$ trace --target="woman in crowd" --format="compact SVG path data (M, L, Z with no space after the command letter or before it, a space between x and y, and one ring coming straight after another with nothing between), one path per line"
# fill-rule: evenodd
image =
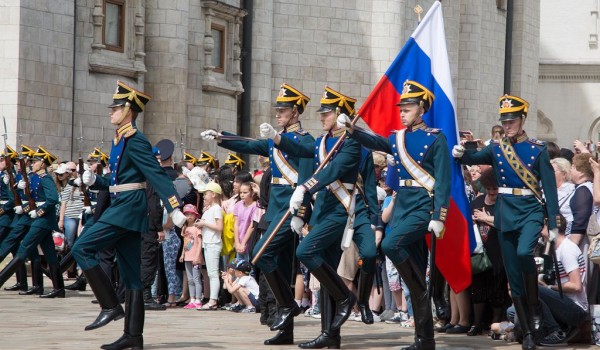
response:
M486 190L486 194L478 197L471 203L473 214L473 219L477 226L485 250L492 264L492 269L473 275L473 281L471 287L471 294L473 306L473 314L474 320L473 325L467 333L468 337L481 334L486 327L483 323L486 304L490 305L493 312L492 323L501 322L504 318L503 314L508 302L508 292L507 287L508 283L502 259L498 237L498 233L494 225L494 209L498 193L498 186L492 168L482 173L480 179L481 183Z
M566 218L570 218L572 217L570 205L570 200L572 195L575 190L575 185L571 181L571 163L566 159L558 157L550 160L553 167L557 185L558 201L560 213Z

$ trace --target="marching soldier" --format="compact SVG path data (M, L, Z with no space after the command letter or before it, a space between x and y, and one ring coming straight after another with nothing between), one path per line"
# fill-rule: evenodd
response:
M18 154L14 149L7 145L0 159L0 167L3 180L0 184L0 245L10 233L12 228L11 226L15 216L14 207L14 198L9 185L9 178L8 171L13 171L12 175L14 181L14 168ZM16 277L17 281L15 285L4 288L4 290L11 291L28 291L28 286L26 272L25 266L16 270ZM7 162L11 162L12 167L9 168Z
M240 157L230 152L229 152L227 158L224 163L226 166L230 166L232 168L234 177L238 172L242 170L245 165L246 162Z
M257 254L288 209L289 200L292 195L297 184L306 181L313 173L312 159L301 158L297 156L293 156L275 146L272 140L245 141L237 140L220 140L217 132L213 130L206 130L203 134L204 139L217 139L220 146L237 152L268 156L272 165L272 183L267 210L263 217L270 223L268 228L254 248L253 256ZM288 219L265 250L257 264L274 294L278 307L277 317L270 330L279 330L278 334L274 337L264 341L265 345L293 344L293 317L297 316L300 311L290 287L291 279L295 277L295 271L292 271L293 257L291 253L295 248L294 232L299 233L303 225L303 221L298 218L296 220ZM287 84L283 84L275 103L277 125L283 129L278 133L268 124L269 130L273 133L287 137L297 146L305 146L312 149L314 142L314 138L302 129L299 119L310 99L298 90ZM235 161L239 164L241 159L229 153L229 158L225 163ZM308 205L309 199L307 195L304 202ZM227 132L222 135L232 135Z
M108 164L108 156L98 148L96 148L88 155L87 160L90 170L102 176ZM87 189L91 202L91 207L83 207L81 223L82 227L80 235L82 235L85 229L93 224L95 214L98 204L98 191L91 191ZM84 275L80 274L75 282L65 287L66 290L81 291L86 291L87 281ZM60 268L62 274L73 264L75 260L70 250L63 258L60 263ZM81 185L81 178L79 177L72 181L73 186L80 187Z
M102 309L96 320L84 329L89 330L96 329L125 316L124 334L116 341L101 348L110 350L130 348L143 348L144 304L140 271L141 261L141 233L148 230L147 206L145 193L146 181L150 182L163 201L175 225L182 226L186 219L180 210L181 202L177 195L172 182L153 156L151 145L143 134L136 128L135 123L137 117L151 97L130 87L119 80L117 89L113 97L113 104L109 106L111 123L117 127L109 160L111 174L109 179L96 175L87 169L82 176L82 182L93 189L108 189L112 196L110 205L76 242L72 250L74 257L80 266ZM120 275L126 287L125 298L125 312L121 306L109 278L99 264L96 252L112 247L116 248Z
M340 261L342 237L346 228L353 225L356 189L355 183L358 177L358 160L361 156L360 144L348 138L336 151L330 162L319 172L297 186L290 200L290 211L297 214L303 210L303 201L307 192L310 196L317 195L309 225L310 232L297 248L297 257L321 283L322 299L322 327L321 334L314 340L300 344L300 348L339 348L341 342L340 329L349 316L356 301L354 294L349 290L335 270ZM326 86L320 102L322 107L318 110L325 133L312 144L298 144L286 135L274 134L269 125L261 127L261 135L273 138L274 142L282 150L291 155L312 159L318 167L345 132L345 128L339 128L335 120L340 113L353 114L356 100L346 96Z
M494 226L498 229L501 248L515 309L524 335L522 348L526 350L535 349L537 336L542 323L540 305L538 298L538 287L536 266L533 258L536 245L546 218L550 241L554 241L558 232L558 203L554 172L549 160L547 148L543 142L529 138L523 128L528 108L528 102L516 96L504 95L499 100L499 108L500 120L505 132L505 137L497 141L493 140L489 145L480 151L466 150L461 144L454 147L452 155L466 165L483 164L492 165L499 185L499 189Z
M35 209L28 204L24 206L23 211L30 219L29 228L22 241L13 259L0 273L0 285L2 285L13 272L24 264L26 258L37 255L37 246L40 244L49 267L50 275L53 285L53 291L39 296L43 298L64 298L65 294L63 277L60 271L52 236L52 230L58 230L56 206L59 202L57 189L52 176L48 174L47 169L58 158L41 147L33 154L32 171L37 177L38 181L34 183L32 175L30 184L31 196L35 201ZM22 189L26 187L26 178L19 181L18 187ZM36 257L32 259L40 259Z
M0 261L4 260L10 252L15 258L20 244L30 227L31 223L31 219L24 211L24 205L17 205L11 193L15 207L13 208L15 213L10 232L3 241L0 247ZM31 263L32 279L32 287L26 290L19 292L20 295L31 295L35 294L39 295L43 295L43 274L41 266L41 260L36 250L28 257ZM15 150L15 161L19 156L24 160L23 162L27 168L28 175L31 187L36 187L40 177L37 174L28 172L28 164L36 151L25 145L21 145L21 151L20 155ZM18 280L20 276L26 276L26 272L24 264L17 264L16 271ZM23 190L19 188L14 188L21 202L25 203L28 199ZM15 176L15 183L19 183L22 178L22 173L20 170L20 162L17 162L19 169ZM9 274L4 278L10 278Z
M424 350L435 349L431 303L426 287L427 249L424 237L428 231L439 237L443 230L450 198L450 188L451 176L450 157L445 136L439 129L429 128L423 121L423 115L429 110L434 99L433 94L425 87L414 81L405 81L399 104L402 121L406 128L391 135L388 139L356 130L352 131L352 137L370 149L382 151L393 155L396 171L400 181L398 192L395 198L391 233L386 236L381 244L383 251L395 265L400 275L407 285L411 295L415 321L415 342L404 350ZM341 116L338 121L345 125L348 121L348 117Z

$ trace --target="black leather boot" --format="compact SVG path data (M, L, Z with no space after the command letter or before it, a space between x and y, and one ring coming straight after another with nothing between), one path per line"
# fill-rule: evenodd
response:
M29 290L23 292L19 292L19 295L42 295L44 291L43 284L43 274L41 264L41 259L37 259L31 262L32 286Z
M85 291L87 286L87 282L84 275L83 274L79 276L75 282L65 287L66 290L81 291Z
M125 290L125 310L126 308L124 327L124 334L116 341L110 344L101 345L101 349L110 350L135 349L143 349L143 331L145 315L143 295L142 290Z
M435 350L435 345L433 325L433 320L431 312L431 300L427 294L427 287L425 279L425 273L419 270L409 257L404 262L395 265L402 279L406 284L410 292L415 322L415 339L414 343L407 347L402 348L402 350Z
M71 251L70 251L65 255L64 255L60 262L60 269L61 273L65 273L75 262L75 260L72 254L71 255Z
M277 317L269 329L273 330L281 330L286 329L289 325L293 323L293 318L300 314L300 309L294 299L290 285L286 281L280 270L278 269L268 273L263 273L268 284L271 289L276 300L278 308L277 311Z
M103 326L112 321L117 320L123 317L125 313L118 300L116 293L110 280L102 268L98 264L92 268L84 271L86 278L102 309L95 321L89 325L85 327L85 330L92 330Z
M53 286L53 290L48 293L40 295L40 298L64 298L65 296L64 280L60 271L60 267L57 263L49 266L49 269L51 276Z
M264 345L290 345L294 343L294 325L292 321L285 329L279 330L275 336L271 338L264 341Z
M335 314L330 329L334 330L338 330L348 318L356 301L356 296L348 289L339 276L328 264L324 263L322 265L310 272L319 280L319 281L324 288L326 288L329 294L335 301Z
M12 286L4 288L4 290L9 291L27 291L28 289L27 276L26 268L24 264L16 270L16 277L17 283Z
M523 274L526 297L526 301L528 309L529 324L532 333L536 341L541 337L541 331L543 320L541 305L539 301L538 279L536 274Z
M331 324L335 315L335 310L334 308L335 302L326 290L321 285L319 300L320 300L321 316L321 334L313 340L308 342L300 343L299 347L303 349L319 349L323 348L340 349L341 345L340 329L334 330L331 329Z
M373 314L369 306L369 300L372 288L374 278L374 274L370 274L365 272L361 270L359 275L358 290L358 299L357 304L361 314L361 319L363 323L368 324L374 324Z
M512 298L515 309L523 337L522 348L524 350L536 350L536 344L535 339L530 326L531 323L529 319L528 311L526 303L525 298L521 296L517 297L513 296Z
M24 261L20 259L21 258L15 256L5 268L0 271L0 287L2 287L6 282L20 267L24 265Z

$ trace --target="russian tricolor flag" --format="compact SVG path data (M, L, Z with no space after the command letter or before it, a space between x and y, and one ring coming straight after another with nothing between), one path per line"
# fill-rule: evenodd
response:
M413 80L425 86L436 96L431 108L424 116L425 123L431 127L442 129L446 136L450 153L459 140L456 113L456 103L454 97L447 51L441 2L436 1L416 29L361 108L359 113L371 129L378 134L387 137L392 131L404 128L400 121L399 108L394 105L399 101L404 81ZM436 264L452 289L458 293L471 285L471 270L470 255L475 247L475 241L470 208L465 191L464 180L460 164L452 161L452 176L451 199L444 238L437 241Z

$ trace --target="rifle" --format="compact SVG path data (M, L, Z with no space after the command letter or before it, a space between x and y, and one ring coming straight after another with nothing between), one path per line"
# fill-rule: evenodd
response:
M78 165L79 167L78 172L81 179L82 180L82 176L84 172L84 162L82 156L81 150L83 139L83 133L81 119L80 122L80 136L78 139L78 151L79 155L78 160ZM87 191L87 187L81 180L80 189L83 196L83 202L85 207L91 207L91 201L89 195Z
M87 186L82 181L80 187L80 191L82 192L83 198L83 202L85 207L90 207L91 205L91 201L87 190ZM79 157L78 160L79 171L78 172L81 178L84 172L84 162L82 157Z
M267 247L274 238L291 214L291 213L288 209L272 232L270 234L266 240L252 260L252 264L255 265L263 254ZM341 146L346 138L348 133L346 133L339 137L339 138L316 170L314 174L316 174L324 168L328 164L331 159ZM354 118L350 124L352 128L361 117L357 114Z
M14 198L14 205L17 206L22 206L21 198L17 190L16 189L16 184L14 175L14 171L11 157L9 155L5 155L4 160L5 158L6 170L9 179L9 183L8 186Z
M25 194L28 198L28 203L27 208L24 208L24 213L28 213L29 211L36 210L37 208L35 201L32 196L31 193L30 185L28 177L27 169L25 164L25 160L23 158L19 158L20 172L22 176L22 179L25 183L25 187L24 192Z

